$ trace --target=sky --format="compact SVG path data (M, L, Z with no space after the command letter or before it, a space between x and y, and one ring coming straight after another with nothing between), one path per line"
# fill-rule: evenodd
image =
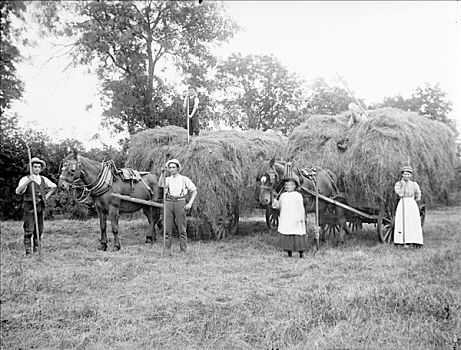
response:
M309 82L322 76L329 84L341 86L337 74L345 79L357 98L362 98L367 103L382 101L386 97L399 95L409 98L416 88L428 83L432 85L438 83L454 106L450 117L456 120L461 132L461 3L454 1L391 1L387 2L365 1L350 2L346 1L231 1L226 3L229 15L243 28L229 42L214 50L217 56L224 59L232 53L253 54L273 54L291 71L296 73ZM58 52L52 41L41 39L36 47L29 50L30 58L18 65L18 71L26 85L23 101L14 104L13 108L21 117L21 124L44 130L57 139L71 137L79 139L88 147L97 147L102 143L116 145L118 138L111 137L100 125L102 111L97 93L97 79L82 68L65 69L67 64L66 57L49 59ZM99 139L95 139L94 134L99 134Z

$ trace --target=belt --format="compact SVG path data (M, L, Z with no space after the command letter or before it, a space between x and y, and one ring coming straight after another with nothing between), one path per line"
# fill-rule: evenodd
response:
M185 196L175 196L167 195L166 197L166 201L175 201L173 202L178 201L185 200Z

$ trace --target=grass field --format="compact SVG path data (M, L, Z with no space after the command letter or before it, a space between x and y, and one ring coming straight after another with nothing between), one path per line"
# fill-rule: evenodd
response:
M191 241L189 255L180 255L177 240L173 244L174 251L171 257L163 256L161 239L153 245L143 243L147 225L143 220L122 220L120 226L122 250L118 252L102 252L97 250L99 234L98 221L47 221L41 256L24 257L21 222L2 222L1 231L1 349L12 349L316 349L461 349L461 253L460 206L428 211L424 233L425 245L423 249L405 249L379 244L375 230L370 224L362 231L347 237L347 244L338 248L327 242L316 255L312 249L304 259L289 258L275 248L276 237L268 232L263 221L247 220L242 222L239 235L224 241Z

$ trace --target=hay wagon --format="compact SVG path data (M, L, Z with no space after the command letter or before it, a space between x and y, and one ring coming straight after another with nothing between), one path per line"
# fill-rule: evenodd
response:
M451 186L452 176L457 159L454 134L447 125L421 116L413 112L407 112L391 108L385 108L377 110L367 111L369 118L363 122L349 126L347 112L336 116L311 116L302 124L294 129L288 140L287 151L285 157L299 164L331 169L341 180L339 190L347 195L344 204L325 197L321 199L331 204L332 208L339 206L343 208L351 231L358 228L364 223L377 225L379 241L386 243L393 242L394 215L398 201L393 191L394 185L400 178L400 170L403 165L409 164L415 169L414 180L420 185L425 202L429 204L444 203ZM424 204L420 208L420 215L423 223L426 215L426 208ZM332 225L328 228L333 234L338 228Z
M334 206L344 208L346 220L350 231L356 231L362 228L362 224L374 224L376 227L379 241L386 244L393 243L393 238L395 215L395 210L397 202L395 198L390 197L386 203L380 207L376 207L370 206L365 200L360 203L348 204L340 202L322 195L318 193L319 199L327 202ZM327 233L335 235L339 232L339 226L334 224L327 224ZM425 221L426 211L425 203L420 206L421 225L423 225ZM307 190L310 194L315 196L315 192Z
M257 169L259 162L274 154L278 154L284 149L286 141L284 136L274 133L266 133L254 130L250 131L223 130L211 131L204 130L199 135L187 140L187 131L174 125L142 131L132 136L128 153L127 166L152 172L158 174L168 159L175 158L179 160L182 166L181 173L189 177L198 188L198 193L190 214L188 222L191 233L190 237L219 239L235 234L238 228L240 215L251 212L256 206L253 189Z
M335 223L336 219L336 207L340 207L344 210L349 232L350 233L357 231L362 228L362 224L372 224L376 226L378 238L380 242L388 244L393 242L393 237L395 214L395 210L398 200L390 195L384 204L378 207L374 207L365 200L355 203L347 203L347 195L341 193L342 198L346 198L346 203L341 202L321 194L317 194L313 191L307 188L301 189L313 197L318 196L319 200L329 203L325 212L323 213L327 222L325 229L325 233L330 236L339 234L340 226ZM265 207L266 221L267 226L271 229L276 229L278 226L279 214L279 210L273 209L270 205ZM426 213L426 207L424 203L420 207L421 224L424 225Z

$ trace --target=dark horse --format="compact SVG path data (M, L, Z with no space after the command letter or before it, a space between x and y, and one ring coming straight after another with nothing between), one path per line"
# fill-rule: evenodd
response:
M298 179L300 184L300 191L303 195L305 211L306 213L311 213L316 211L316 198L314 194L317 186L318 193L340 202L345 201L336 187L336 177L331 171L323 169L317 169L309 171L304 170L290 163L280 161L276 161L274 156L268 163L264 163L259 171L257 180L259 183L259 202L269 209L273 198L279 196L283 189L283 179L289 176ZM320 237L324 242L327 225L337 237L338 243L344 243L344 235L348 230L344 210L340 207L320 199L318 200L318 224L321 228Z
M63 161L61 174L59 178L58 186L66 190L72 188L82 188L84 192L90 196L94 202L99 217L101 234L100 245L99 250L107 250L107 242L106 225L107 215L110 219L112 231L114 238L114 249L118 251L121 247L118 234L118 224L120 213L131 213L143 209L144 213L148 219L150 227L150 231L146 236L146 242L156 241L156 226L160 220L160 208L122 200L111 195L116 194L124 195L139 199L150 200L158 198L158 180L156 175L151 173L140 173L136 171L129 171L138 178L127 181L122 178L122 172L117 170L114 163L109 161L103 163L78 155L75 151L74 154L67 156Z

